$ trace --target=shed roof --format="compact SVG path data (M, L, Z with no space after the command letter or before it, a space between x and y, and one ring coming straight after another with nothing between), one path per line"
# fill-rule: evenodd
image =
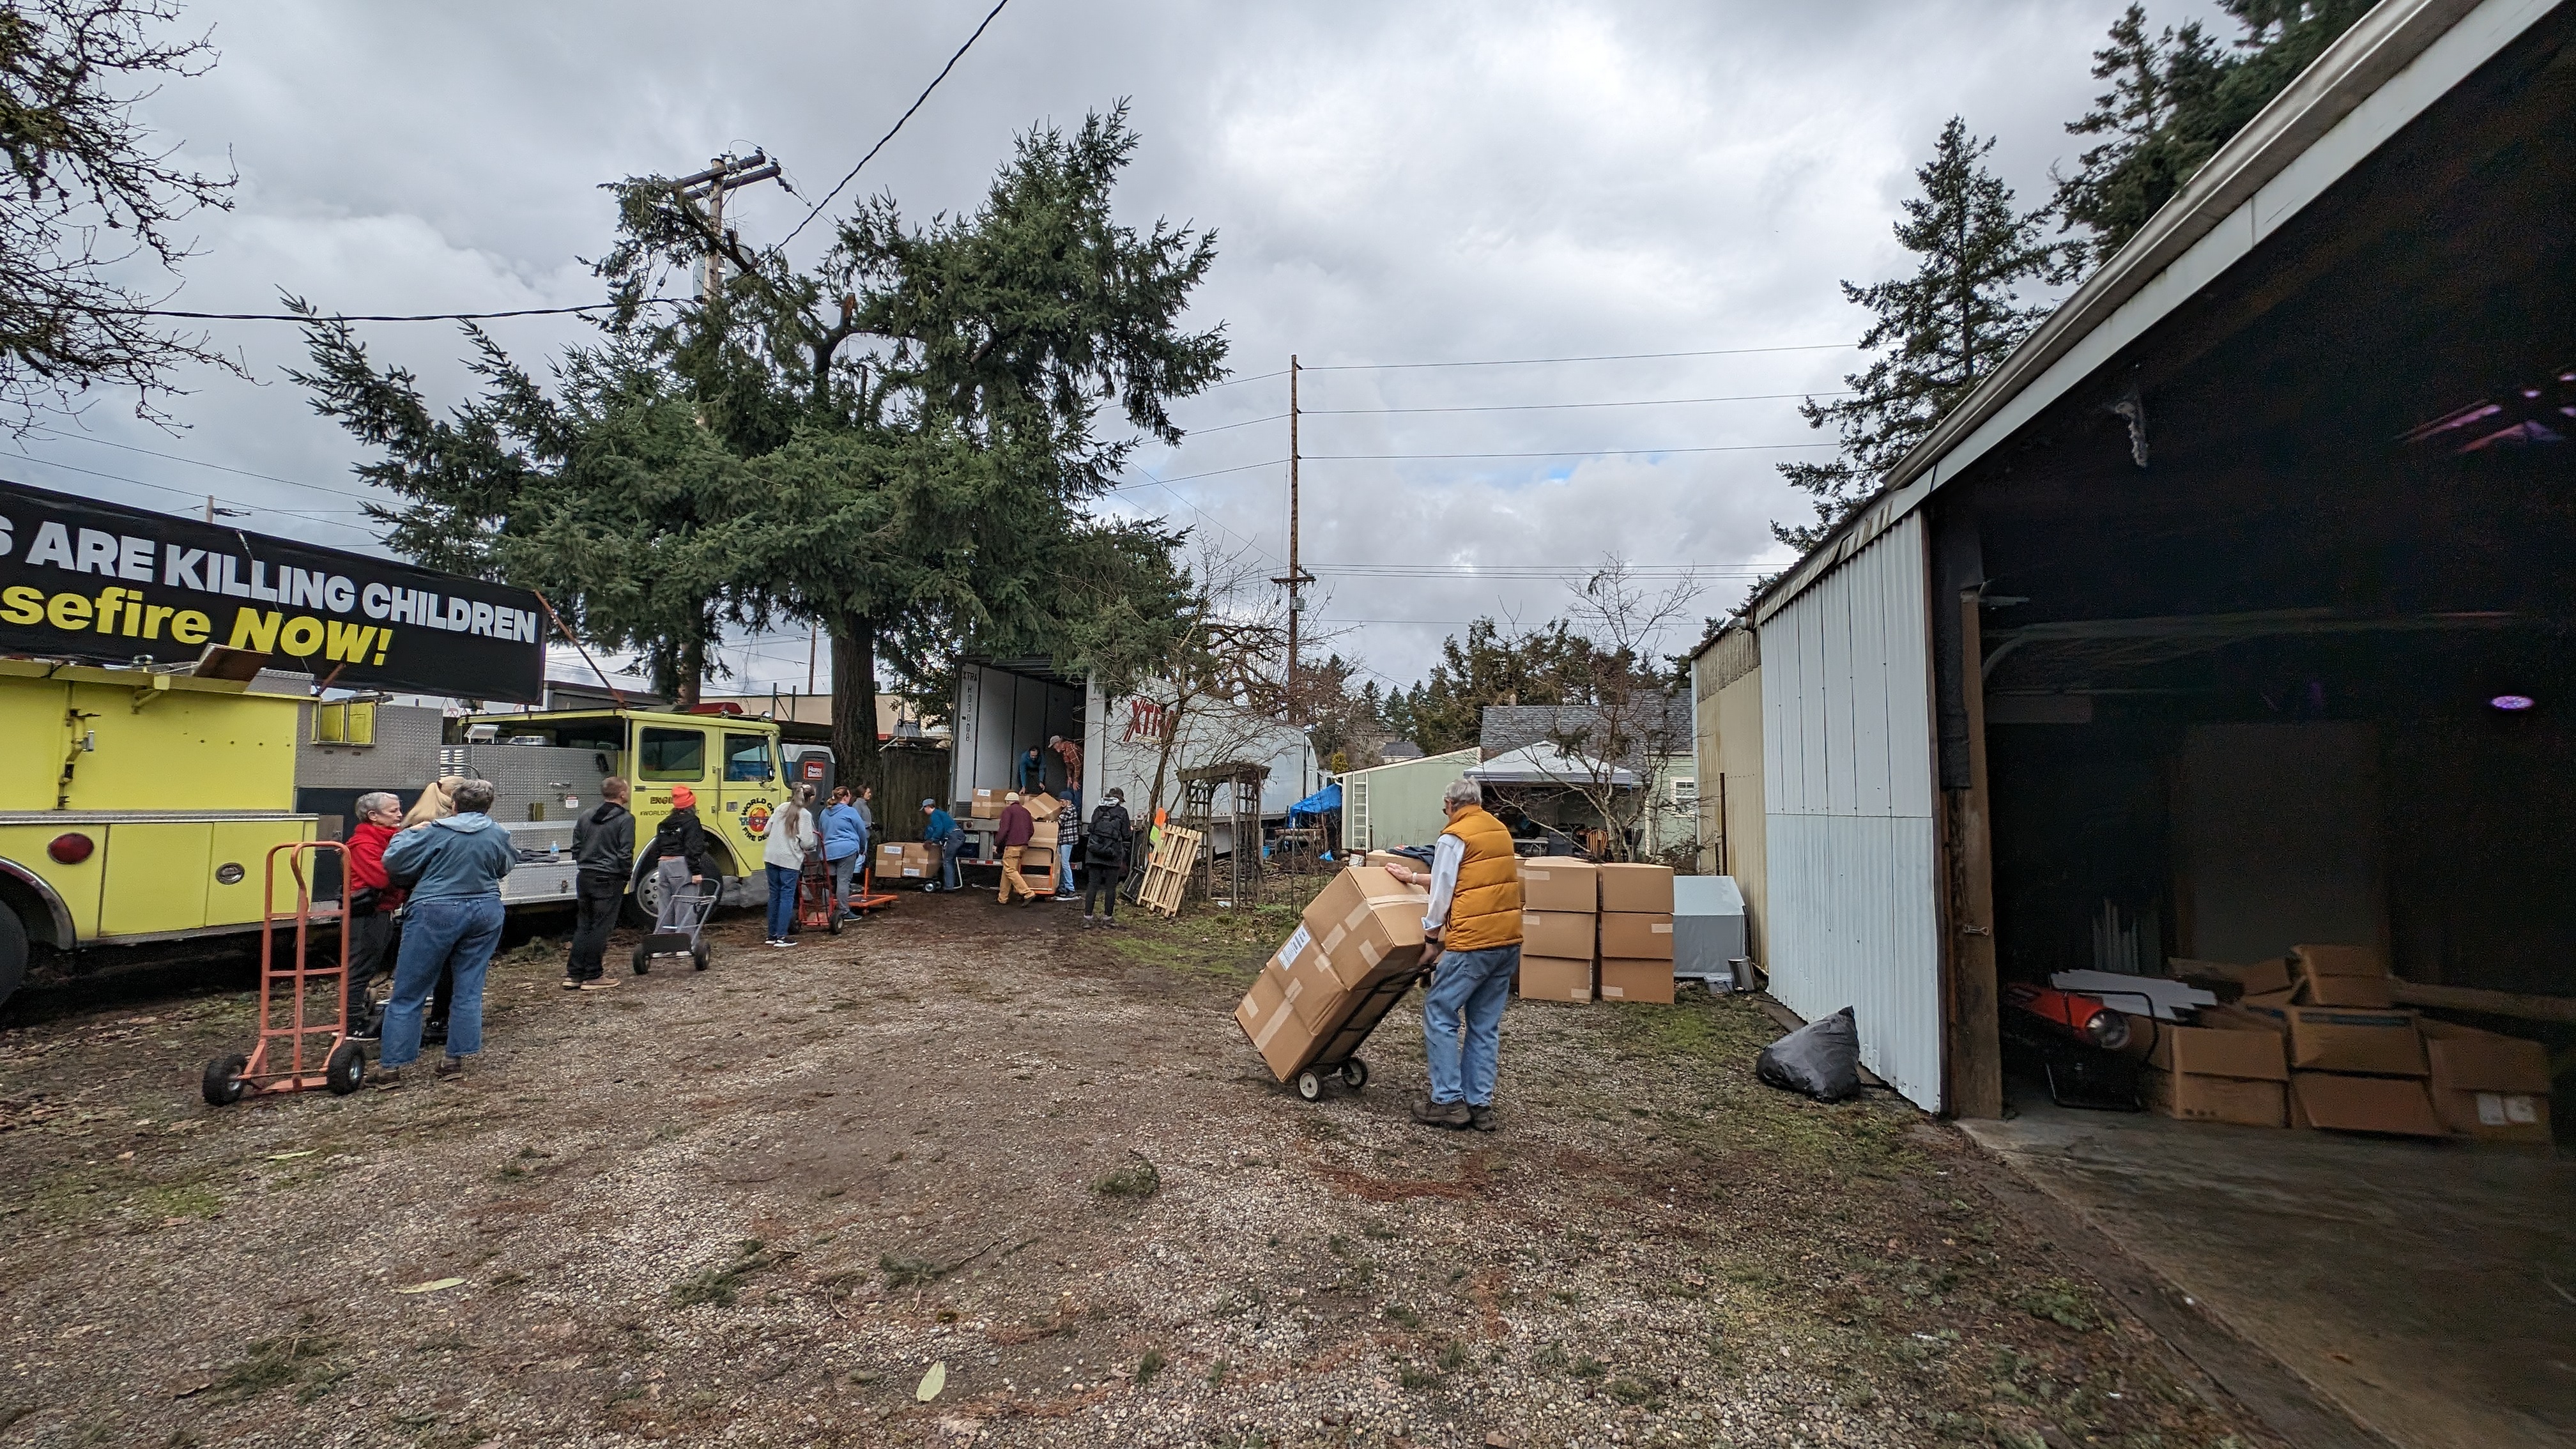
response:
M1878 495L1840 521L1825 539L1753 601L1749 616L1762 622L1872 540L2243 258L2404 126L2551 10L2558 0L2381 0L2236 134L2197 174L1888 474Z
M1463 771L1466 777L1486 784L1582 786L1597 787L1605 781L1614 789L1635 788L1639 777L1627 769L1608 766L1599 761L1563 750L1551 744L1539 743L1509 751Z

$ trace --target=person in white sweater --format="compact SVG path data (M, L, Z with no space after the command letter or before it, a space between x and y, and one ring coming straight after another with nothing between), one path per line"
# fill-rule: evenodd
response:
M805 860L819 849L809 787L794 787L789 798L770 818L765 831L764 859L768 884L767 945L782 948L791 946L797 888Z

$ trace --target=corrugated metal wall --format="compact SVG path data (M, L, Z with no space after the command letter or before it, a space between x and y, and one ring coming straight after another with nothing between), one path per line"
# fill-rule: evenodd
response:
M1934 772L1923 521L1912 514L1779 610L1761 629L1769 970L1774 995L1805 1018L1854 1007L1866 1064L1920 1107L1940 1109L1942 1050Z

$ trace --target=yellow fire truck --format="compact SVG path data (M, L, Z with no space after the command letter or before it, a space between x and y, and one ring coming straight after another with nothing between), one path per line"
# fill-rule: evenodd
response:
M295 810L299 790L327 771L414 799L417 782L468 773L495 781L495 817L510 830L521 861L503 884L512 908L569 903L573 893L572 828L611 773L633 780L639 854L683 785L693 788L720 870L736 879L757 873L764 829L787 784L775 723L754 717L614 709L464 716L424 739L373 744L373 705L316 703L307 691L276 693L178 670L0 659L0 1001L24 980L32 958L66 969L95 947L141 945L256 929L263 913L265 861L273 845L315 838L325 816ZM649 912L660 904L649 873L638 868L636 908Z

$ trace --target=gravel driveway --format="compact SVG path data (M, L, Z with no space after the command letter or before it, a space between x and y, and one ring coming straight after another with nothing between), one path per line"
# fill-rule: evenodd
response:
M1884 1098L1825 1108L1755 1085L1749 1059L1774 1029L1747 1003L1688 995L1680 1007L1513 1005L1506 1023L1500 1133L1435 1133L1404 1116L1422 1057L1407 1009L1373 1042L1374 1085L1308 1106L1271 1081L1229 1013L1287 917L1251 914L1085 933L1065 906L1004 910L984 897L916 897L838 937L769 951L752 920L724 921L711 972L670 961L605 993L560 993L560 952L532 946L495 966L487 1054L462 1080L208 1108L196 1100L199 1063L247 1044L243 996L167 997L0 1032L0 1445L1221 1445L2109 1445L2153 1449L2272 1444L1998 1208L1981 1186L1995 1170L1953 1133Z

